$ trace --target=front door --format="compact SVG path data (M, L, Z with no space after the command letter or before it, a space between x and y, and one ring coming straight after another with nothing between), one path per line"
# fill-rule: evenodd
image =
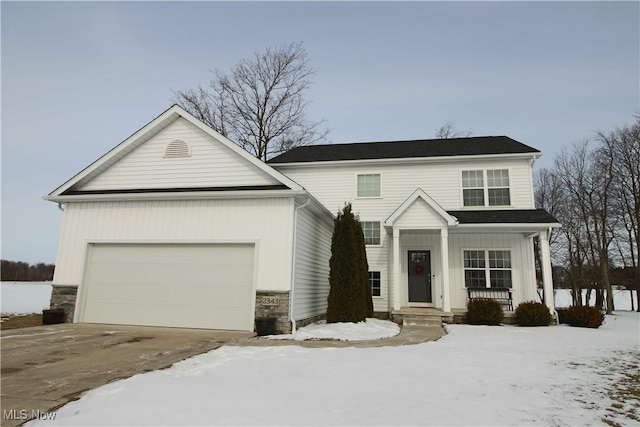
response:
M421 251L408 251L408 297L409 303L432 303L431 270L431 262L430 251L425 250Z

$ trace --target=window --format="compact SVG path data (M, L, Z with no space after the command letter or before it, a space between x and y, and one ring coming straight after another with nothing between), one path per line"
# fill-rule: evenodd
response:
M463 255L464 261L465 287L491 287L512 288L511 261L510 251L506 250L465 250Z
M484 197L484 179L482 170L474 170L472 171L462 171L463 195L463 206L485 206Z
M357 197L380 197L380 174L363 174L357 176Z
M372 296L381 296L381 279L380 272L378 271L369 271L369 279L371 287L372 292Z
M509 171L506 169L499 169L497 170L476 170L462 171L463 202L463 206L469 207L478 206L487 206L486 200L489 206L506 206L510 205Z
M362 227L364 236L365 245L381 245L380 222L361 222Z
M509 177L508 170L504 169L505 170L487 170L487 178L488 194L489 206L503 206L510 205Z

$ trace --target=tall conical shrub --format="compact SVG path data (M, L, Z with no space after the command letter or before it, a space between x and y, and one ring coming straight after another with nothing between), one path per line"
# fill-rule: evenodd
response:
M334 221L335 225L332 240L330 266L330 291L328 299L327 322L331 323L340 322L360 322L371 316L373 312L373 307L363 231L358 217L353 214L351 204L347 204Z

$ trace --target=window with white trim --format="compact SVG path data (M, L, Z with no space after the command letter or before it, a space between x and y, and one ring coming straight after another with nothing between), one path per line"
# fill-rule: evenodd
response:
M380 174L359 174L357 177L357 197L380 197L381 194L380 189Z
M381 243L380 222L373 222L365 221L360 223L363 230L365 245L380 245Z
M508 206L511 204L510 199L510 194L509 173L508 169L497 169L493 170L470 170L462 171L463 206L467 207L482 206Z
M369 271L369 279L371 287L372 295L373 296L381 296L381 275L379 271Z
M463 250L464 266L464 278L466 287L487 287L512 288L512 273L511 254L509 250Z

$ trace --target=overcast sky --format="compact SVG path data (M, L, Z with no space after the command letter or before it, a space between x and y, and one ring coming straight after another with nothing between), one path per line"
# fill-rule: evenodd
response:
M1 2L2 92L2 259L55 263L62 213L55 204L40 199L173 104L172 91L208 83L211 69L229 70L235 62L267 47L303 41L316 75L309 96L311 120L327 119L330 143L432 138L439 127L448 122L475 135L506 135L544 151L536 167L550 166L556 153L565 146L630 122L639 109L640 13L639 2L374 2L197 2L127 3L105 2Z

